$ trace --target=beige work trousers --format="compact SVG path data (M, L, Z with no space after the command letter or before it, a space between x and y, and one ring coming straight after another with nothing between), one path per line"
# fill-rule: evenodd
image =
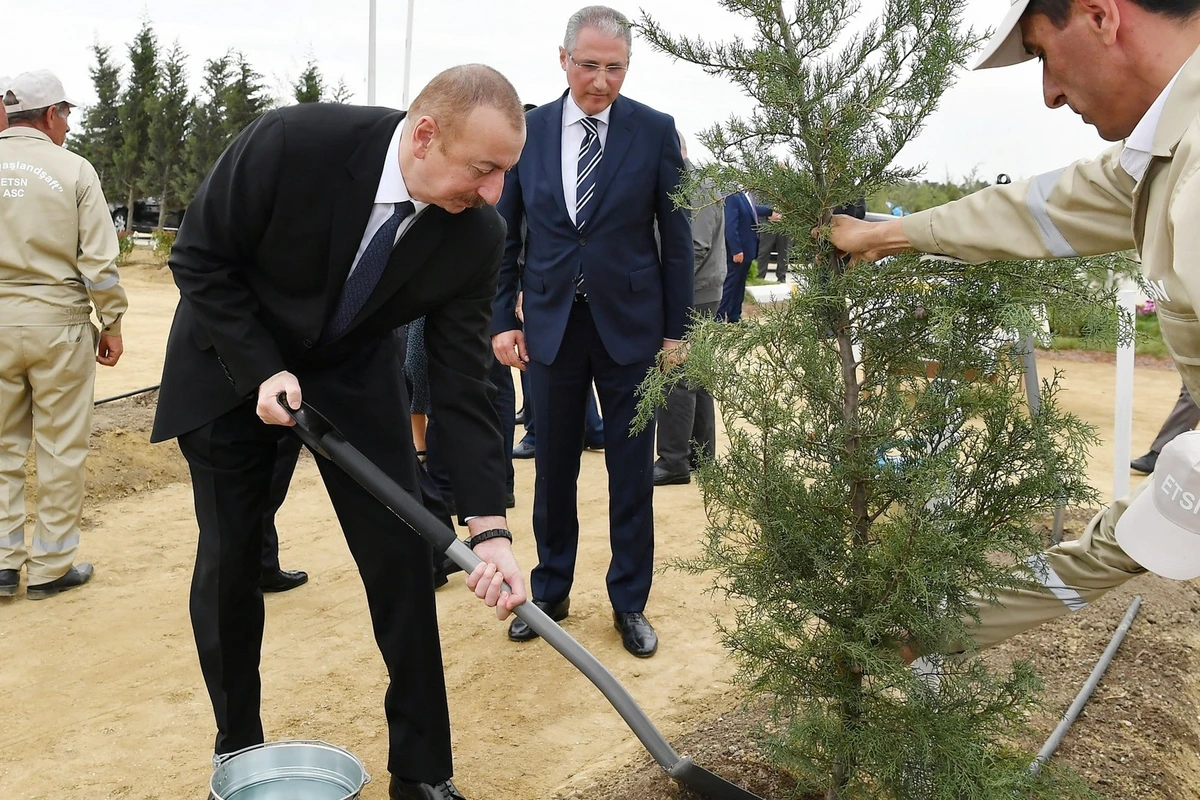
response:
M0 569L18 569L27 565L27 583L34 585L56 580L72 567L80 539L80 524L86 479L86 460L92 418L97 330L84 318L66 325L26 326L0 326ZM24 487L26 482L25 461L36 430L37 511L31 543L26 548Z
M974 642L957 642L946 649L951 653L990 647L1024 631L1069 613L1083 610L1106 592L1146 571L1122 550L1115 539L1115 524L1135 497L1151 485L1153 479L1147 478L1132 492L1095 516L1079 539L1061 543L1027 561L1036 587L1000 591L994 603L979 597L979 623L968 622Z

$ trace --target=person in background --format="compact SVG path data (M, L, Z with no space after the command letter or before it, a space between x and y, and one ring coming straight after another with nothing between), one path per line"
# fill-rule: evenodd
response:
M609 531L613 557L606 577L614 624L628 652L644 658L655 654L659 639L644 613L652 583L654 563L653 479L654 425L632 436L638 387L660 352L680 346L692 300L693 267L689 220L671 197L680 185L683 165L673 118L619 94L630 66L631 24L621 13L604 6L587 6L570 16L558 59L569 87L562 97L528 113L529 142L516 168L509 172L498 208L507 222L508 238L493 315L493 350L502 363L529 371L532 402L537 417L536 474L533 522L540 564L531 572L532 596L548 615L561 621L569 612L579 534L577 494L587 397L595 383L604 417L605 457L609 480ZM537 634L518 618L509 628L509 639L526 642ZM525 270L520 278L517 266L523 222L528 226ZM516 297L523 288L524 327L515 316Z
M1 102L9 128L0 132L0 597L18 594L21 569L27 573L26 597L37 601L86 584L94 574L91 563L77 562L97 364L115 367L123 352L121 321L129 305L117 271L118 242L98 175L90 162L63 148L74 103L57 77L42 69L5 80ZM24 492L25 462L35 431L38 499L31 541L26 545ZM90 322L93 310L99 321L99 330Z
M1164 447L1178 435L1194 429L1200 422L1200 411L1185 383L1183 383L1176 403L1161 427L1148 452L1142 456L1131 461L1131 469L1144 474L1153 473L1160 453Z
M730 194L725 200L725 240L727 260L727 270L716 318L726 322L740 322L751 261L757 256L759 245L757 230L760 222L771 217L771 208L757 204L749 192L741 191Z
M715 406L712 396L702 387L679 383L669 392L665 407L658 411L657 461L654 466L653 478L655 486L691 483L691 473L701 459L711 459L715 454ZM714 316L721 299L726 270L724 201L711 179L706 179L696 187L689 201L692 211L692 237L695 269L693 310L697 315ZM690 172L694 169L687 155L686 141L681 133L677 131L686 171Z

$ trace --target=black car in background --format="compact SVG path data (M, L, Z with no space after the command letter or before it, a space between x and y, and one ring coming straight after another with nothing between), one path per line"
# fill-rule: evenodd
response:
M132 223L132 230L136 232L151 232L158 228L161 205L159 198L147 198L135 201ZM116 205L110 203L110 210L115 228L119 231L126 230L128 219L128 210L125 204ZM163 229L174 230L178 228L184 215L184 209L168 210L163 221Z

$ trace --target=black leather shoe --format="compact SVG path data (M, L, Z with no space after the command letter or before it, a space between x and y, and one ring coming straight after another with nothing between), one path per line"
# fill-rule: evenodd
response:
M613 612L614 626L621 633L623 645L628 652L640 658L647 658L654 655L658 646L658 638L652 626L641 612Z
M78 587L90 581L94 573L92 564L86 562L72 566L67 573L55 580L48 583L27 586L27 597L31 600L41 600L55 595L63 591Z
M601 451L605 450L605 446L603 438L589 441L585 439L584 450Z
M1130 465L1132 470L1145 474L1150 474L1154 471L1159 453L1151 451L1136 459L1132 460Z
M408 783L392 777L389 784L389 800L465 800L465 798L449 780L433 785Z
M20 576L19 570L15 569L0 570L0 597L8 597L15 596L18 591Z
M292 571L279 570L273 573L261 575L259 582L259 588L266 593L275 593L288 591L304 584L309 580L306 572L297 570Z
M514 421L516 426L520 425L524 425L527 419L526 410L524 406L515 413Z
M555 622L563 621L569 614L570 600L569 597L555 605L537 600L533 601L534 605L543 611ZM508 632L509 639L515 641L530 641L540 636L522 620L514 617Z
M691 483L691 477L690 472L676 473L670 471L656 464L653 473L653 482L655 486L687 484Z
M512 455L514 459L530 459L535 457L535 445L526 437L516 444L513 449Z

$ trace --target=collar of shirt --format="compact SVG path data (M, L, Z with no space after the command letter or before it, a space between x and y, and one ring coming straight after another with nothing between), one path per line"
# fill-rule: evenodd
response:
M564 104L563 121L564 130L579 122L586 117L591 116L603 124L597 128L603 145L612 108L611 104L602 111L593 115L588 115L579 107L568 90Z
M401 171L399 160L399 148L405 124L401 121L397 128L387 149L381 174L374 202L378 204L386 204L391 205L407 201L413 202L415 210L413 217L417 216L430 204L413 199L409 193Z
M1123 169L1138 182L1143 178L1151 160L1154 139L1164 107L1172 89L1186 65L1186 61L1144 115L1126 141L1120 157L1120 162Z

